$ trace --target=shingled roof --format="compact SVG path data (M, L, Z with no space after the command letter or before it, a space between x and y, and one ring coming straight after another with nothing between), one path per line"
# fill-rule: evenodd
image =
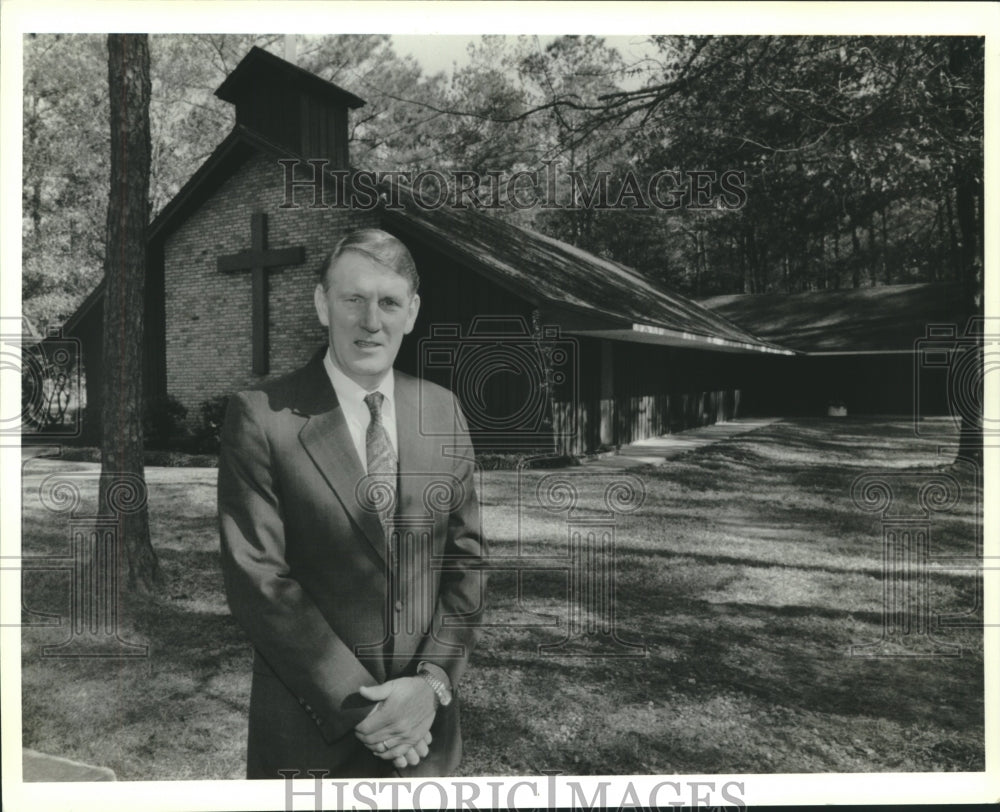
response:
M433 208L413 204L413 191L404 186L398 198L405 208L384 210L385 220L416 236L432 240L445 252L504 287L534 302L547 304L559 310L572 310L584 318L572 332L659 343L705 343L735 349L788 353L785 348L760 339L715 312L652 281L628 266L596 255L562 241L473 209Z
M912 351L917 340L926 336L927 326L933 324L955 324L960 334L970 311L958 285L943 283L926 283L798 293L718 296L702 300L700 304L764 339L810 354L840 354Z
M250 50L216 90L215 95L224 101L237 104L248 96L252 96L259 91L260 85L276 76L281 77L285 82L298 85L335 104L355 108L365 106L365 101L356 95L317 75L277 56L255 45Z

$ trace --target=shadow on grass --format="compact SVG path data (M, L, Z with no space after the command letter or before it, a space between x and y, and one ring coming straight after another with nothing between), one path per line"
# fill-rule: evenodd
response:
M666 559L668 564L672 561L688 560L711 566L724 565L753 569L793 571L798 570L824 573L832 575L853 575L876 579L881 581L885 573L884 568L869 566L841 566L837 567L824 564L813 564L798 562L790 564L783 563L780 559L764 560L745 557L705 554L687 551L679 552L664 550L660 551L640 550L633 554ZM973 590L975 578L980 577L975 568L969 567L965 573L935 571L934 578L940 582L949 582L957 588ZM873 545L871 558L881 555L881 550ZM824 610L819 607L814 607L819 613ZM840 610L829 610L835 612Z
M251 648L222 601L218 553L162 550L159 554L170 587L154 598L122 596L120 637L130 643L149 645L148 656L128 659L42 657L41 646L58 644L67 638L68 576L55 573L34 573L24 576L31 609L54 612L65 618L61 628L23 630L22 673L26 688L22 697L24 745L55 754L72 753L88 762L111 767L121 780L152 780L234 778L243 776L245 733L251 666Z
M882 614L793 606L763 606L738 602L719 603L649 597L619 602L620 636L645 643L649 654L640 660L539 656L538 645L555 641L566 630L491 630L476 655L469 677L480 689L472 692L472 719L486 721L493 712L504 713L505 723L469 730L470 757L479 765L502 763L512 769L555 769L594 774L625 772L708 772L862 771L983 769L982 661L976 655L977 633L966 636L968 647L961 658L875 659L849 656L849 645L874 641L880 636ZM537 710L550 729L583 715L567 742L547 743L540 725L527 722ZM654 748L631 748L636 735ZM595 751L584 756L587 741L593 741Z
M859 469L880 470L882 462L916 469L933 459L933 441L914 441L910 427L883 421L854 422L794 421L685 454L662 468L641 473L649 496L642 510L620 523L614 624L621 639L646 645L643 658L611 658L607 639L586 636L557 656L540 655L539 645L557 643L570 627L567 571L533 572L518 591L513 573L493 574L487 627L461 685L466 775L537 774L544 768L579 774L841 772L974 770L983 768L983 686L981 630L950 630L941 636L964 650L959 658L878 659L849 656L850 645L876 641L882 633L879 521L850 504L849 486ZM151 494L151 524L168 585L163 594L147 601L125 597L123 637L150 644L149 658L132 661L70 661L41 658L39 647L65 639L66 628L23 631L24 745L112 767L122 780L242 777L252 649L224 605L211 476L186 488L172 481ZM495 552L510 554L518 547L510 472L488 473L487 528ZM927 575L935 613L966 611L974 598L974 577L931 570ZM31 609L68 614L68 575L42 572L24 575L27 602ZM552 556L566 552L566 521L551 516L524 523L525 550ZM971 551L978 516L965 507L934 526L943 551ZM27 526L25 553L68 549L51 517L33 515ZM601 512L600 488L583 493L583 515L591 519ZM558 620L558 626L528 627L541 619Z

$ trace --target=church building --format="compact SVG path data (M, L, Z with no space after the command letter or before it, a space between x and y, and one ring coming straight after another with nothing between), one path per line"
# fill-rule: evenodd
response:
M215 93L235 107L235 127L148 228L144 386L148 398L172 396L187 408L189 422L197 423L202 404L302 366L327 339L314 313L313 292L320 264L342 236L359 227L380 227L398 236L412 251L421 279L421 310L414 332L404 340L397 368L451 387L464 406L477 447L580 454L737 416L752 357L796 354L780 345L760 339L715 312L654 284L629 268L477 210L414 205L412 195L400 195L400 205L343 206L329 199L352 169L347 148L350 112L365 104L360 98L266 51L254 47ZM80 338L83 348L90 416L99 416L103 282L68 320L63 333ZM326 172L322 198L315 198L317 172Z

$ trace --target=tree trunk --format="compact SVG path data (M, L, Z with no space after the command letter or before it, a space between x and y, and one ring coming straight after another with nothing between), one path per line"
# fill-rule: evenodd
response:
M958 238L954 226L954 220L953 209L951 201L951 191L946 189L945 200L946 221L948 228L952 274L957 281L961 282L962 278L962 270Z
M983 282L981 271L981 257L979 248L982 244L982 236L977 231L977 220L975 214L975 186L970 170L963 171L956 166L955 177L956 211L960 234L959 253L961 280L963 299L967 302L971 312L981 313ZM970 389L957 396L963 404L959 445L956 458L969 460L980 466L983 462L983 434L984 360L983 335L978 335L975 349L969 350L976 353L978 373L965 378L964 383ZM978 406L978 411L970 410L968 406Z
M826 236L822 231L819 235L818 256L820 262L818 271L822 274L822 289L826 290L830 288L830 264L827 260L826 255ZM817 280L816 287L820 288L819 276L817 274Z
M979 174L982 170L981 157L960 156L952 168L955 193L955 210L959 231L959 271L963 297L971 313L982 315L984 286L982 249L983 245L982 220L977 218L976 207ZM981 467L983 463L983 446L984 360L983 335L979 332L974 350L977 373L964 378L969 390L958 395L967 407L962 410L961 434L956 459L970 460ZM957 38L949 44L949 71L956 76L964 75L969 65L970 55L969 44ZM950 109L953 124L957 132L967 132L971 125L963 104L953 104Z
M697 279L696 296L701 298L704 280L709 278L710 270L708 264L708 260L707 251L705 243L705 231L697 231L698 250L700 261L701 272Z
M143 326L150 155L149 101L151 92L147 35L108 35L111 144L110 174L111 178L106 237L103 358L102 465L99 501L100 514L118 516L119 538L127 566L126 586L131 591L148 592L163 581L150 539L143 464L142 412Z
M853 254L852 257L852 286L855 290L860 287L860 264L862 260L860 241L857 234L857 228L852 216L851 227L851 234Z
M754 237L754 241L759 271L757 277L757 292L762 293L768 292L769 286L769 262L768 243L766 239L757 240L755 231Z
M975 210L975 181L971 175L974 170L956 167L955 171L956 181L955 185L956 209L960 237L959 248L960 275L963 297L978 309L977 294L983 283L979 272L980 266L979 247L981 242Z
M754 233L752 225L746 228L743 237L743 244L746 261L747 285L747 293L755 294L759 292L757 256L754 240Z
M882 262L886 286L893 284L892 261L888 247L888 232L886 206L882 205L880 214L881 218L882 252Z
M747 266L742 245L742 235L738 238L734 235L731 239L731 245L733 254L739 269L739 276L741 289L739 292L746 294L751 293L749 286L749 281L747 275Z
M870 273L870 285L873 287L878 285L878 273L879 259L877 242L875 236L874 215L870 214L867 222L868 242L868 249Z
M42 221L41 209L43 174L35 161L32 173L30 204L30 215L32 226L31 250L34 255L40 250L42 238L41 220ZM34 156L37 147L38 137L38 98L36 94L32 102L32 110L28 125L25 129L25 150L26 156Z
M840 261L840 251L839 246L840 236L839 221L835 219L834 224L833 242L834 266L833 288L838 291L840 287L840 274L841 270Z

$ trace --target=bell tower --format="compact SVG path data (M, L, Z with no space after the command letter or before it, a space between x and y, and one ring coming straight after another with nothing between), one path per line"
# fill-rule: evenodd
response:
M236 106L236 123L247 127L278 145L292 151L305 159L326 158L329 162L329 169L350 169L347 137L348 111L363 106L365 102L353 94L255 45L215 92L215 96Z

